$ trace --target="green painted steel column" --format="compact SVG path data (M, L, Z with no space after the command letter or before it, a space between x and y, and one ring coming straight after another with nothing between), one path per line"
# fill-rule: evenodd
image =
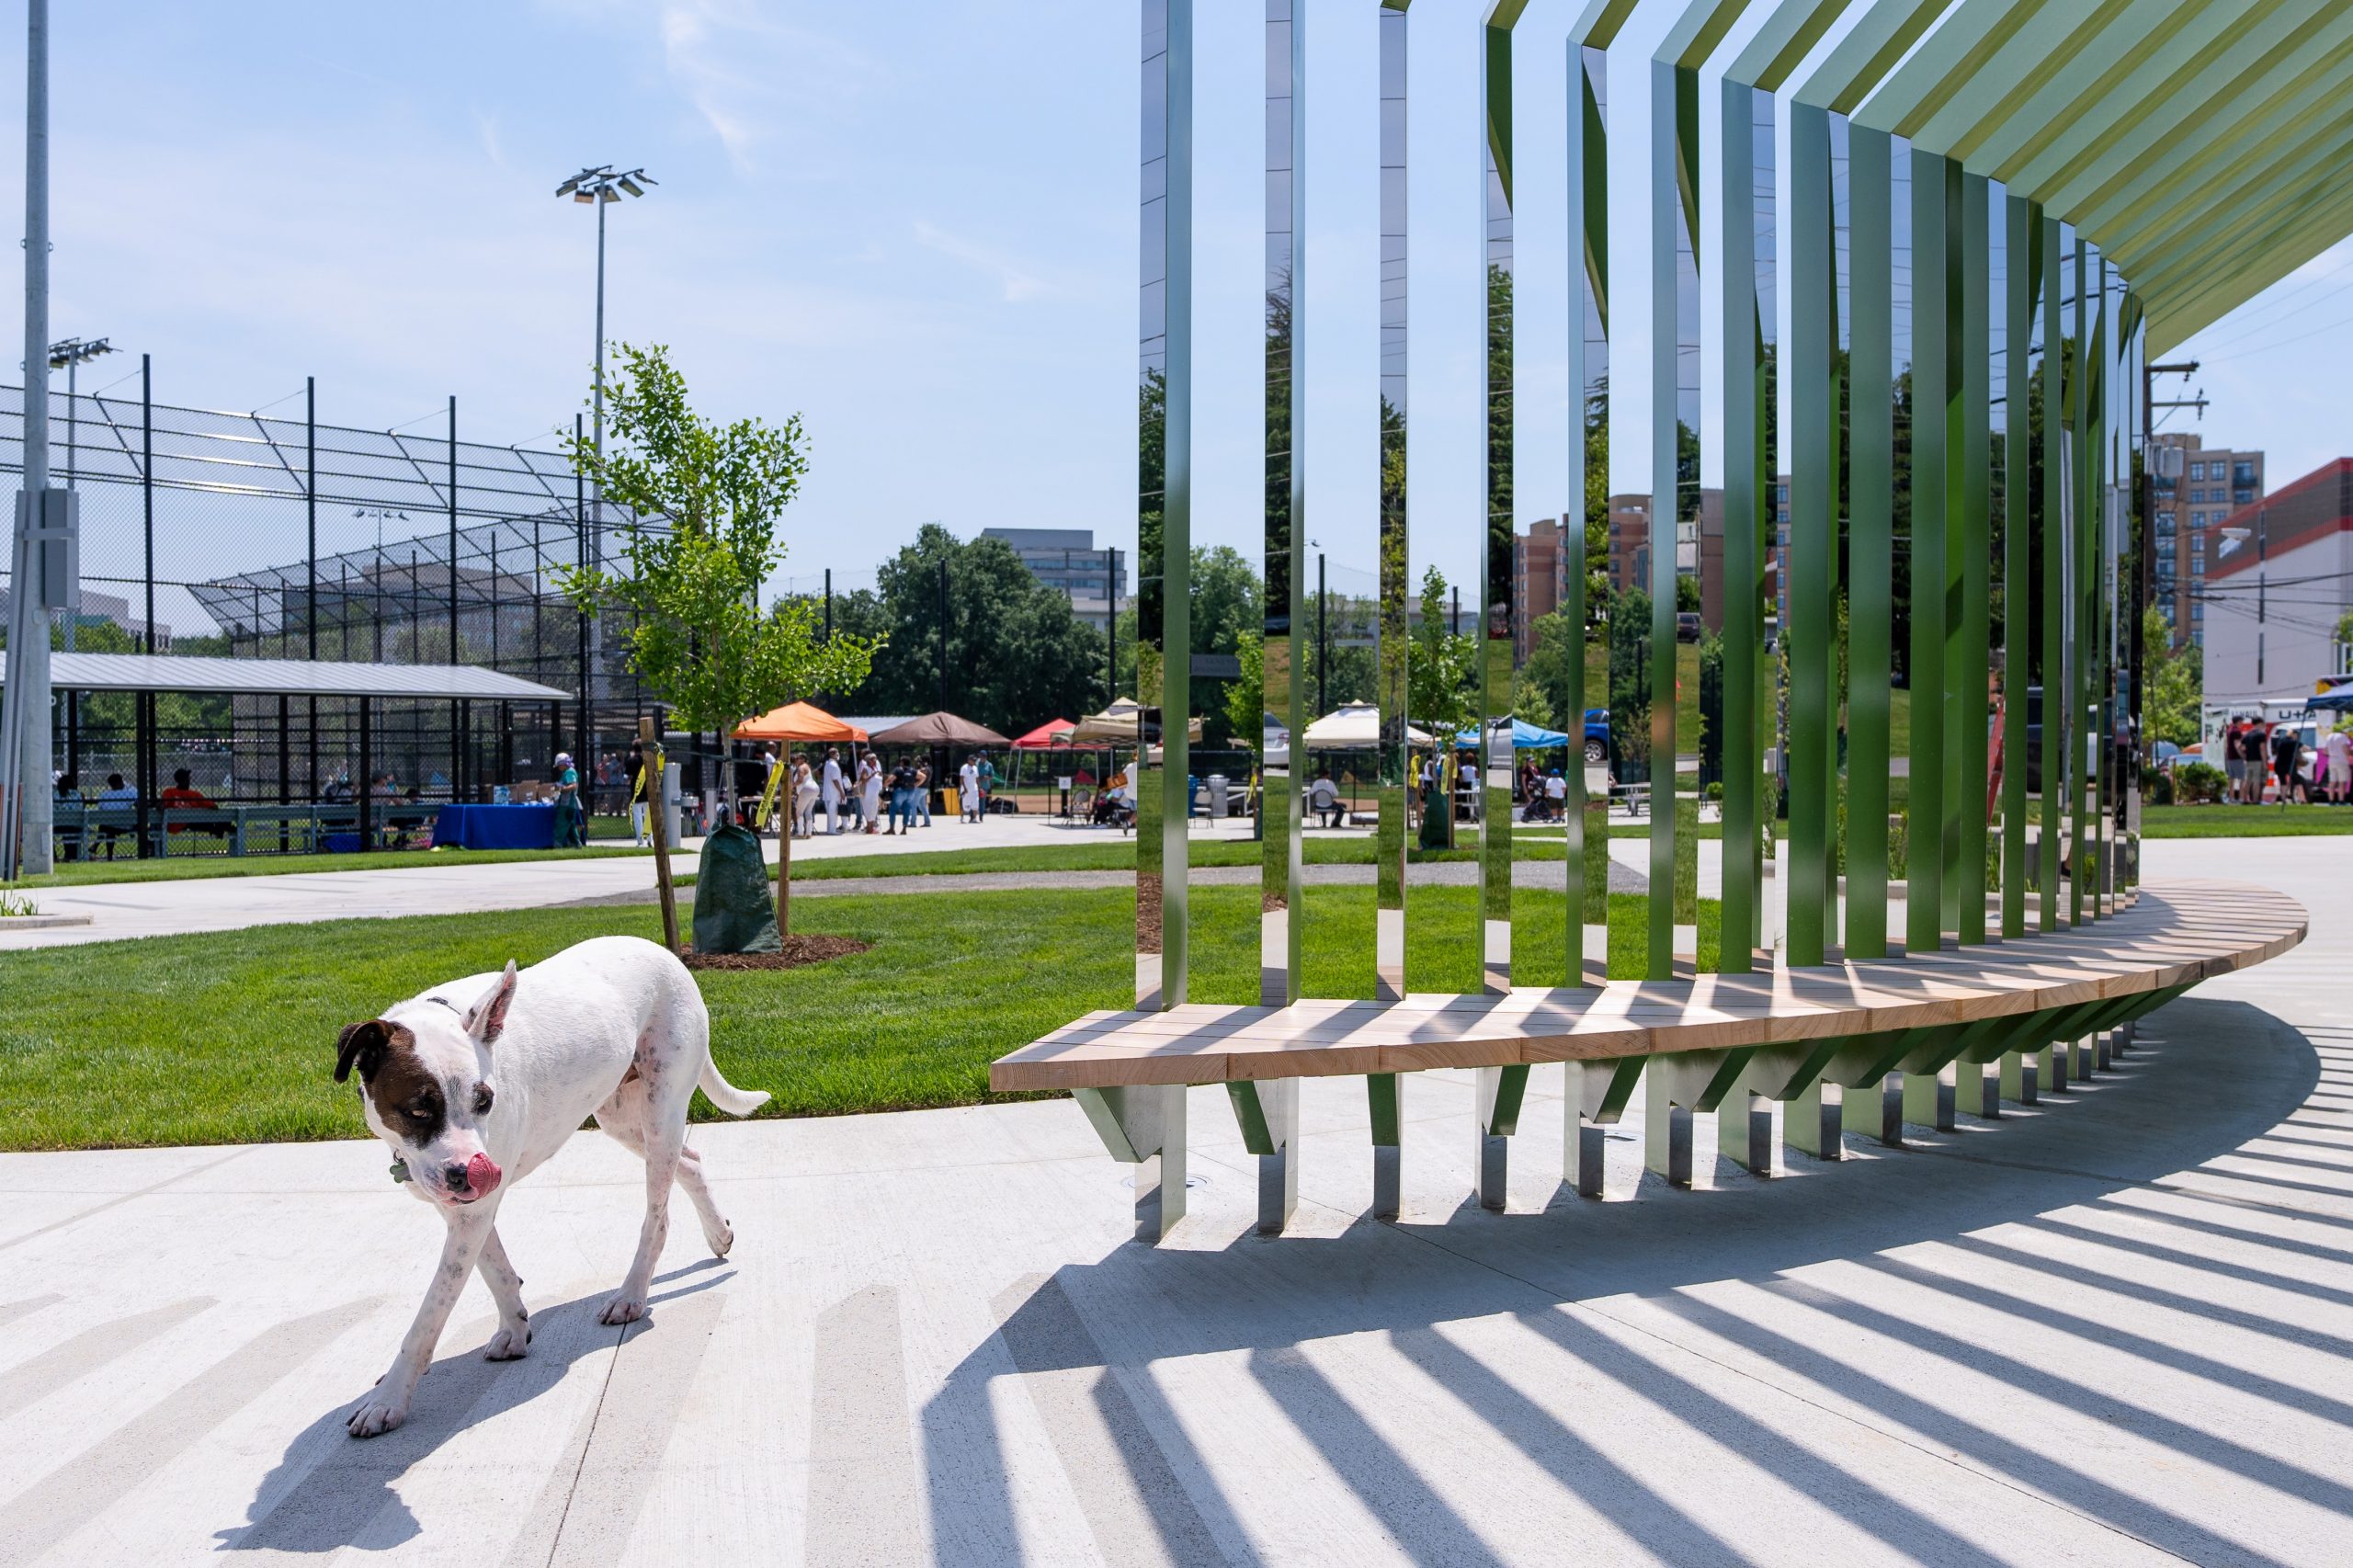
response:
M2086 924L2085 890L2086 810L2088 802L2086 736L2089 686L2089 603L2086 539L2091 532L2087 513L2091 498L2088 358L2091 316L2087 296L2086 254L2079 234L2071 244L2072 304L2069 324L2072 352L2068 391L2069 495L2064 525L2071 589L2067 608L2071 631L2066 685L2067 720L2064 735L2069 816L2069 920L2075 925Z
M1791 804L1786 869L1786 960L1792 966L1820 965L1825 960L1824 901L1834 885L1835 863L1818 804L1834 782L1824 773L1824 740L1833 720L1828 709L1834 611L1825 593L1835 540L1836 489L1833 460L1836 416L1833 363L1835 287L1829 113L1799 101L1790 107L1790 375L1789 625L1783 629L1790 665L1788 765Z
M2029 347L2035 284L2040 276L2031 205L2020 197L2004 197L2006 272L2003 306L2005 312L2004 621L2001 933L2006 939L2025 936L2025 892L2027 881L2028 685L2033 630L2029 618L2030 517Z
M1685 321L1678 305L1687 283L1697 301L1699 168L1697 71L1655 59L1652 63L1651 245L1653 415L1651 519L1649 532L1652 618L1650 651L1650 836L1647 976L1658 980L1672 979L1678 862L1677 716L1684 699L1677 677L1677 566L1678 526L1699 518L1698 320Z
M1486 459L1477 621L1472 631L1478 650L1476 830L1479 848L1483 986L1491 994L1507 991L1511 984L1513 834L1511 780L1515 760L1509 725L1516 643L1514 432L1513 30L1528 0L1489 0L1483 26L1482 71L1483 291L1486 307Z
M1959 181L1961 219L1960 235L1961 394L1963 476L1959 553L1961 571L1957 662L1948 668L1958 710L1958 789L1950 804L1958 824L1958 861L1949 873L1959 894L1957 935L1963 946L1985 941L1985 887L1992 542L1991 516L1989 248L1991 206L1985 178L1963 172Z
M1908 556L1910 738L1906 849L1906 948L1912 951L1935 951L1939 947L1945 735L1944 716L1947 539L1950 472L1958 455L1949 451L1954 391L1949 382L1950 307L1947 270L1946 159L1915 151L1908 153L1911 167L1913 348L1912 386L1911 537Z
M1846 953L1852 959L1883 959L1888 951L1889 821L1893 572L1894 397L1892 233L1892 141L1886 132L1848 126L1851 202L1850 475L1848 652L1849 756L1847 777Z
M1760 530L1770 527L1770 471L1766 454L1767 331L1776 302L1759 298L1757 207L1771 200L1772 97L1726 77L1721 89L1721 285L1723 418L1722 685L1722 758L1721 967L1726 972L1748 971L1760 894L1748 849L1757 831L1756 674L1762 644ZM1758 189L1756 144L1760 129L1764 138L1766 184Z
M1581 284L1583 309L1570 332L1570 383L1579 399L1571 467L1574 527L1564 526L1563 548L1576 551L1566 573L1564 610L1582 644L1574 682L1574 699L1558 721L1575 746L1586 709L1608 710L1608 627L1590 621L1595 607L1586 604L1586 561L1590 540L1606 537L1609 421L1608 136L1608 69L1606 50L1574 36L1568 45L1568 68L1576 108L1568 116L1568 207L1576 239L1573 262ZM1608 801L1588 801L1581 753L1573 752L1569 774L1571 819L1566 846L1571 983L1607 968ZM1602 930L1602 949L1586 951L1588 921ZM1612 750L1623 746L1625 735L1612 733ZM1601 669L1597 677L1592 667L1597 652Z
M2042 563L2041 621L2041 731L2037 751L2041 815L2038 846L2039 925L2045 933L2057 930L2062 923L2059 881L2066 795L2066 749L2063 744L2068 710L2065 678L2065 597L2066 429L2064 419L2063 327L2060 301L2062 272L2061 224L2044 214L2039 202L2029 204L2040 268L2037 335L2043 346L2040 358L2041 395L2035 415L2034 437L2045 459L2036 519Z

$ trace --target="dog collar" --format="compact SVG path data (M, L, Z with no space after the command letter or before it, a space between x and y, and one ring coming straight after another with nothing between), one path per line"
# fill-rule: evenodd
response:
M410 1182L413 1178L404 1158L396 1156L390 1168L391 1176L395 1185Z

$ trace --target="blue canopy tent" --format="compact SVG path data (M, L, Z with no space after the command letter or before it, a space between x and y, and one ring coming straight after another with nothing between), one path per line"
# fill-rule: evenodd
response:
M1538 750L1569 745L1569 737L1562 733L1542 728L1526 721L1515 718L1510 721L1513 749L1518 750ZM1472 747L1478 744L1478 731L1473 728L1461 731L1457 737L1457 747Z

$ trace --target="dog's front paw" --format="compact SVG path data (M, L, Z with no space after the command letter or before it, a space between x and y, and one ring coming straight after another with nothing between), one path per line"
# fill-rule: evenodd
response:
M723 1222L715 1231L706 1231L706 1240L714 1257L725 1259L731 1250L734 1240L734 1235L731 1226Z
M371 1395L354 1411L347 1422L347 1429L351 1437L358 1438L372 1437L395 1429L404 1422L407 1413L406 1401L395 1402L381 1395Z
M485 1347L484 1358L491 1361L502 1361L520 1358L527 1355L531 1339L531 1331L526 1323L499 1327Z
M600 1315L600 1322L607 1325L622 1325L643 1318L648 1303L642 1298L621 1294L614 1297L607 1303Z

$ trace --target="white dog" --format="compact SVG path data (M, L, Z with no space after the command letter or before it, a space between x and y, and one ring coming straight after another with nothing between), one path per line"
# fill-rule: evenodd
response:
M723 1257L733 1241L685 1133L695 1086L728 1115L745 1116L770 1097L728 1085L709 1056L709 1015L691 974L667 949L636 937L602 937L578 944L518 974L515 966L441 985L341 1032L335 1078L341 1083L357 1068L367 1125L393 1150L392 1178L440 1210L449 1233L432 1285L391 1367L347 1422L353 1437L369 1437L400 1426L469 1272L477 1268L497 1305L501 1322L484 1354L493 1360L523 1357L531 1337L519 1284L494 1225L503 1190L551 1158L592 1112L599 1128L645 1159L647 1208L634 1260L601 1320L614 1325L640 1318L666 1235L672 1180L686 1187L713 1254Z

